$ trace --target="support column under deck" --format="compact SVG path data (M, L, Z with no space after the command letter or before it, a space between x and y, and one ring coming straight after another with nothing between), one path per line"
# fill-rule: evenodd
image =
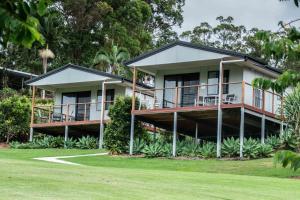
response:
M29 141L32 142L33 140L33 130L34 132L33 127L30 127L30 134Z
M244 136L244 122L245 112L243 106L241 109L240 127L240 158L243 158L243 152Z
M262 115L261 122L261 143L264 144L265 142L265 115Z
M195 143L198 143L198 123L196 123L195 132Z
M177 133L177 112L174 112L173 127L173 143L172 154L174 158L176 155L176 149Z
M134 126L135 116L133 113L131 116L131 122L130 137L129 154L132 155L133 155L133 147L134 133Z
M65 127L65 131L64 142L66 144L66 142L68 139L69 130L69 126L66 125ZM65 146L64 144L65 148L66 148L66 145Z
M218 119L217 128L217 157L220 158L221 156L221 151L222 135L222 109L220 109L222 108L218 109L218 117L217 121Z

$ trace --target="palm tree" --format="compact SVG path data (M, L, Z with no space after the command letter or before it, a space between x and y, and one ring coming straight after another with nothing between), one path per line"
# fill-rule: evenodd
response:
M108 52L104 50L103 49L97 52L95 57L93 61L94 65L94 66L103 64L104 63L108 65L108 69L107 72L116 74L121 75L126 75L126 70L122 65L122 63L130 57L128 52L127 49L121 47L121 48L113 44L110 52Z
M49 62L47 62L49 58L54 58L55 56L53 52L49 49L48 48L48 44L46 48L47 49L43 49L39 50L39 55L42 59L43 67L43 74L47 73L48 63ZM42 97L44 100L45 96L45 92L43 89L42 93Z

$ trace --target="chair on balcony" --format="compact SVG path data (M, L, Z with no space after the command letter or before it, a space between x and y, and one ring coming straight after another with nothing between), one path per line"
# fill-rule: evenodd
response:
M223 98L223 103L226 104L232 104L237 103L237 96L234 94L227 94L225 98L224 100Z

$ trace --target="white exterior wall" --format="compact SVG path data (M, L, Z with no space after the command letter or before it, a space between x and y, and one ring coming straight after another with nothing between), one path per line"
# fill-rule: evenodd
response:
M164 76L167 75L187 74L192 73L199 73L200 78L199 76L200 83L201 85L206 84L207 84L208 78L208 72L211 71L219 71L219 66L209 66L205 67L201 66L200 67L191 69L183 69L185 68L178 70L179 69L173 70L163 71L159 71L156 75L155 82L156 80L155 87L156 89L160 89L164 88ZM226 64L226 66L224 66L224 70L229 70L229 82L242 82L243 78L243 71L242 67L234 65ZM235 94L240 95L236 98L240 99L241 97L241 88L242 90L241 84L231 84L233 85L229 85L229 93L227 94ZM158 102L162 102L163 98L163 91L159 91L158 93L157 91L157 100ZM200 94L205 96L206 94L207 96L207 87L200 89Z
M91 91L91 104L92 102L90 109L90 120L100 120L100 113L101 111L96 109L97 95L97 91L102 89L102 83L99 83L99 85L81 87L77 87L67 88L57 89L54 94L54 105L61 105L62 103L62 93L75 92ZM114 89L115 91L115 98L118 96L122 96L124 95L127 88L122 86L112 84L108 84L107 86L106 84L106 89ZM103 119L108 119L108 110L106 110L105 113L105 118Z

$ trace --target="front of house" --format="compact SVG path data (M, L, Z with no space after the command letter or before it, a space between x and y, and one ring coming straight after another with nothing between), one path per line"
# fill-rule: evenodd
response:
M33 102L31 126L31 140L33 129L54 133L58 129L65 132L65 139L73 131L79 133L89 133L93 131L100 132L99 139L103 138L104 123L108 120L107 112L108 108L113 102L116 96L133 96L139 99L140 106L132 111L132 122L130 137L130 153L132 154L134 135L134 121L139 120L159 128L173 132L173 155L176 156L176 140L182 136L191 136L198 140L207 140L217 141L217 156L221 157L221 145L222 139L231 136L240 138L241 158L244 137L252 137L261 138L262 143L268 135L282 131L283 127L281 110L282 104L282 96L271 91L265 91L252 87L252 81L256 78L261 77L272 80L277 78L282 72L269 66L261 61L244 54L178 41L141 55L127 62L127 66L133 69L134 74L133 81L99 71L70 64L36 78L27 83L33 87L54 92L54 105L46 106L37 106ZM139 70L155 77L155 88L146 86L136 81L136 75Z
M37 131L54 134L60 134L65 131L65 138L67 138L69 134L74 136L82 133L95 135L99 136L99 130L101 126L109 121L108 112L109 107L113 104L116 97L119 96L132 96L131 81L118 76L92 69L70 64L64 66L29 81L26 83L33 87L33 91L36 91L36 88L52 92L54 97L52 105L36 105L33 94L33 103L31 125L31 140L34 128ZM143 93L141 97L150 101L151 102L151 95L146 95ZM151 87L141 84L137 87L141 89L150 89Z
M267 135L274 134L282 130L282 114L281 112L282 100L281 96L271 91L265 91L252 87L252 81L256 78L261 77L272 80L277 78L281 73L280 71L268 66L261 61L240 53L192 44L191 43L179 41L167 45L155 50L142 55L131 60L125 64L137 71L142 71L151 74L155 77L155 84L154 95L154 100L153 104L147 104L146 109L132 110L133 121L136 119L144 121L173 132L173 155L176 155L176 139L182 135L188 135L194 137L198 140L217 140L218 154L218 158L221 154L221 142L224 137L241 137L241 147L244 137L260 137L263 143ZM135 94L139 94L140 90L133 88ZM141 90L144 92L148 90Z

